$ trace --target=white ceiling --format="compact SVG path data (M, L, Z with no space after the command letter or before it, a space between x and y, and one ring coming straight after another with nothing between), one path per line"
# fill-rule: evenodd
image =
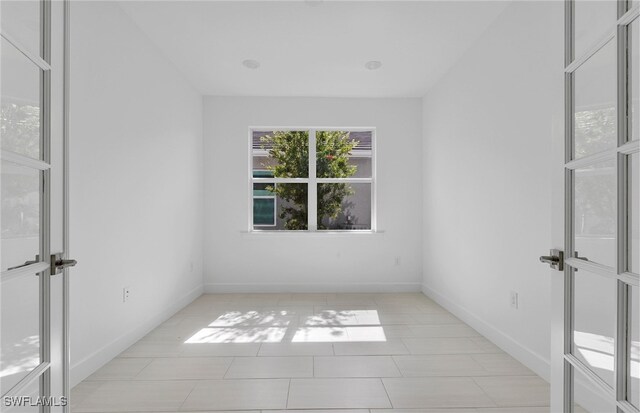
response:
M282 2L268 1L124 1L120 3L126 12L202 94L232 96L412 97L422 96L460 57L479 37L507 5L506 1L338 1L299 0ZM258 60L262 66L256 70L246 69L241 62L246 59ZM383 63L381 70L365 70L364 64L372 59Z

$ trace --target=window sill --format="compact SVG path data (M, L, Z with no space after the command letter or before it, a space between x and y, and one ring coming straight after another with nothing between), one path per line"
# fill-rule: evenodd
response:
M241 231L242 236L246 236L259 238L262 237L309 237L316 238L314 237L322 238L345 237L379 237L384 236L385 231L381 230L373 231L369 230L323 231L297 231L275 230L258 230L254 231Z

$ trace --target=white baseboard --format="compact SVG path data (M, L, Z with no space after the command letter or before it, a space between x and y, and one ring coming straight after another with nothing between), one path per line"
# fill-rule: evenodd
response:
M325 284L315 283L206 283L204 286L204 293L335 293L339 292L350 293L418 292L421 292L421 284L417 282L415 283L329 283Z
M422 289L423 293L480 333L507 353L519 361L538 375L548 382L550 381L550 361L532 350L525 345L517 341L506 333L500 330L494 326L479 318L473 313L434 290L423 284Z
M72 365L70 371L70 385L72 388L122 352L143 337L152 330L199 297L203 292L203 286L198 286L187 293L170 305L157 315L149 319L142 325L129 331L117 338L106 344L81 360Z

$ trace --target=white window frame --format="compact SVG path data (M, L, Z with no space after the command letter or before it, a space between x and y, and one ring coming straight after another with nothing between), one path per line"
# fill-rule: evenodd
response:
M249 201L248 216L249 232L254 233L364 233L377 233L376 194L376 127L303 127L251 126L248 133L248 196ZM309 178L253 178L253 131L309 131ZM316 135L317 131L371 132L371 178L316 178ZM308 230L279 230L256 228L253 223L253 189L254 183L303 183L308 185ZM371 185L371 229L363 230L317 230L317 185L322 183L366 183Z

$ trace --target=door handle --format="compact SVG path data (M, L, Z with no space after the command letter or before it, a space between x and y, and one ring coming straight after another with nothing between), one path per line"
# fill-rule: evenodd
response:
M564 254L562 250L556 249L550 249L550 255L546 256L540 256L540 262L549 264L550 267L559 271L563 271L564 267Z
M36 255L35 260L26 261L24 264L22 264L15 266L7 268L7 271L17 269L28 266L34 264L38 263L40 262L39 257L39 255Z
M77 261L73 259L62 259L62 253L57 253L52 255L50 261L51 271L51 275L60 274L66 268L75 266L77 263Z

